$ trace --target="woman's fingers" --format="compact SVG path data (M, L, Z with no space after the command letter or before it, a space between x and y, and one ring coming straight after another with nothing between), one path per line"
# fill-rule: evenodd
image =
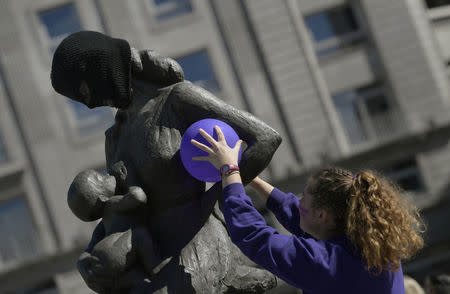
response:
M213 150L209 147L193 139L191 139L191 144L192 144L202 150L208 153L209 154L213 153Z
M218 126L214 126L214 130L216 131L218 138L218 142L226 142L225 139L224 135L220 127Z
M235 145L233 149L234 149L237 150L235 149L239 150L243 142L243 140L238 140Z
M199 129L199 132L213 147L217 145L217 141L212 137L205 131L203 129Z
M210 161L210 157L208 156L200 156L198 157L192 157L192 160L199 161Z

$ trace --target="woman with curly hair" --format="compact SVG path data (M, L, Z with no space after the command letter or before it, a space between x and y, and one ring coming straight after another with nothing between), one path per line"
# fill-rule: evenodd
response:
M291 193L286 194L257 177L250 184L258 193L280 222L292 235L286 236L267 225L264 219L253 206L251 200L246 194L239 174L238 155L242 142L240 140L233 149L229 147L220 128L214 127L218 137L217 141L200 128L199 133L212 145L207 146L192 139L192 144L209 154L207 156L194 158L194 160L208 161L221 171L223 191L223 211L232 241L253 261L295 287L303 289L304 293L353 293L357 294L386 293L405 294L401 261L409 258L423 247L422 225L417 209L403 198L401 190L384 178L369 171L353 174L349 171L336 168L321 169L310 177L300 199Z

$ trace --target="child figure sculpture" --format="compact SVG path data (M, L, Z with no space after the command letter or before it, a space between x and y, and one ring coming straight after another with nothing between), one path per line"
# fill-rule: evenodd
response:
M145 226L146 222L145 213L147 197L144 191L138 187L130 187L125 195L118 195L120 178L116 181L115 177L111 175L104 175L94 170L86 170L77 175L70 186L68 194L68 204L73 213L83 221L93 221L102 219L96 230L104 230L102 240L92 240L89 246L79 259L78 264L78 269L88 285L99 293L122 293L125 289L131 293L137 293L145 288L145 284L150 283L149 279L158 271L158 266L162 261L158 254L151 236ZM92 273L114 277L114 284L109 280L104 283L91 283L89 277ZM126 172L123 166L121 171Z

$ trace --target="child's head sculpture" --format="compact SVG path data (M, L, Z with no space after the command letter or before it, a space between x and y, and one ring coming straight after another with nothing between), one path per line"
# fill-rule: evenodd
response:
M72 212L80 219L87 222L96 220L103 217L103 209L106 202L109 198L115 194L116 184L115 177L102 174L94 170L85 170L77 175L69 188L68 195L68 204Z

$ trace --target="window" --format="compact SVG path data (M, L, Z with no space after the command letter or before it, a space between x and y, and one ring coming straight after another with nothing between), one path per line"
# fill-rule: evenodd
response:
M50 41L49 50L52 56L61 41L69 35L78 31L83 30L83 27L75 5L74 3L70 3L43 11L39 13L39 18L46 30L47 36ZM68 98L68 102L72 110L73 116L76 123L79 134L84 135L102 130L113 124L113 111L108 107L99 107L94 109L90 109L83 104Z
M450 1L448 0L425 0L426 4L428 8L433 8L443 6L450 5Z
M70 3L58 7L43 11L39 13L39 18L42 24L45 26L49 41L50 39L49 49L52 55L61 41L66 37L72 33L79 31L83 29L81 23L78 13L74 4Z
M177 58L176 57L176 61L180 64L183 69L185 75L185 79L190 81L212 92L216 92L220 91L220 87L214 73L207 51L203 49L188 55Z
M149 0L153 2L155 11L155 15L158 21L162 21L178 16L190 13L193 11L192 6L189 0Z
M419 192L424 191L424 186L421 174L415 159L410 159L405 161L397 163L385 170L386 175L392 180L397 183L400 187L406 191L411 192Z
M83 104L73 100L69 99L67 100L71 106L76 122L77 127L79 134L84 135L99 131L103 131L108 128L113 124L114 120L114 116L112 110L108 107L98 107L90 109Z
M362 39L363 34L352 7L348 5L313 14L305 17L305 22L315 43L316 51L319 57L329 55L339 51L339 49L353 43L358 42Z
M9 159L8 153L5 144L3 135L0 131L0 164L7 162ZM3 88L2 86L6 85L5 82L3 74L2 68L0 68L0 90L4 90L1 88Z
M4 163L4 162L8 161L8 156L3 140L3 138L0 133L0 163Z
M332 96L333 101L349 139L352 144L359 144L368 141L383 138L394 134L398 127L393 108L383 94L381 88L373 87L342 92Z
M0 205L0 256L2 263L8 263L20 261L28 259L36 255L40 250L40 245L38 239L37 233L34 227L27 205L26 201L22 196L2 203Z
M438 47L445 62L446 62L448 66L450 62L450 35L449 31L450 25L450 16L446 15L448 16L442 18L434 19L432 23L432 27L434 31Z
M17 294L58 294L59 292L53 280L50 280L39 285L25 290L22 290L15 293Z

